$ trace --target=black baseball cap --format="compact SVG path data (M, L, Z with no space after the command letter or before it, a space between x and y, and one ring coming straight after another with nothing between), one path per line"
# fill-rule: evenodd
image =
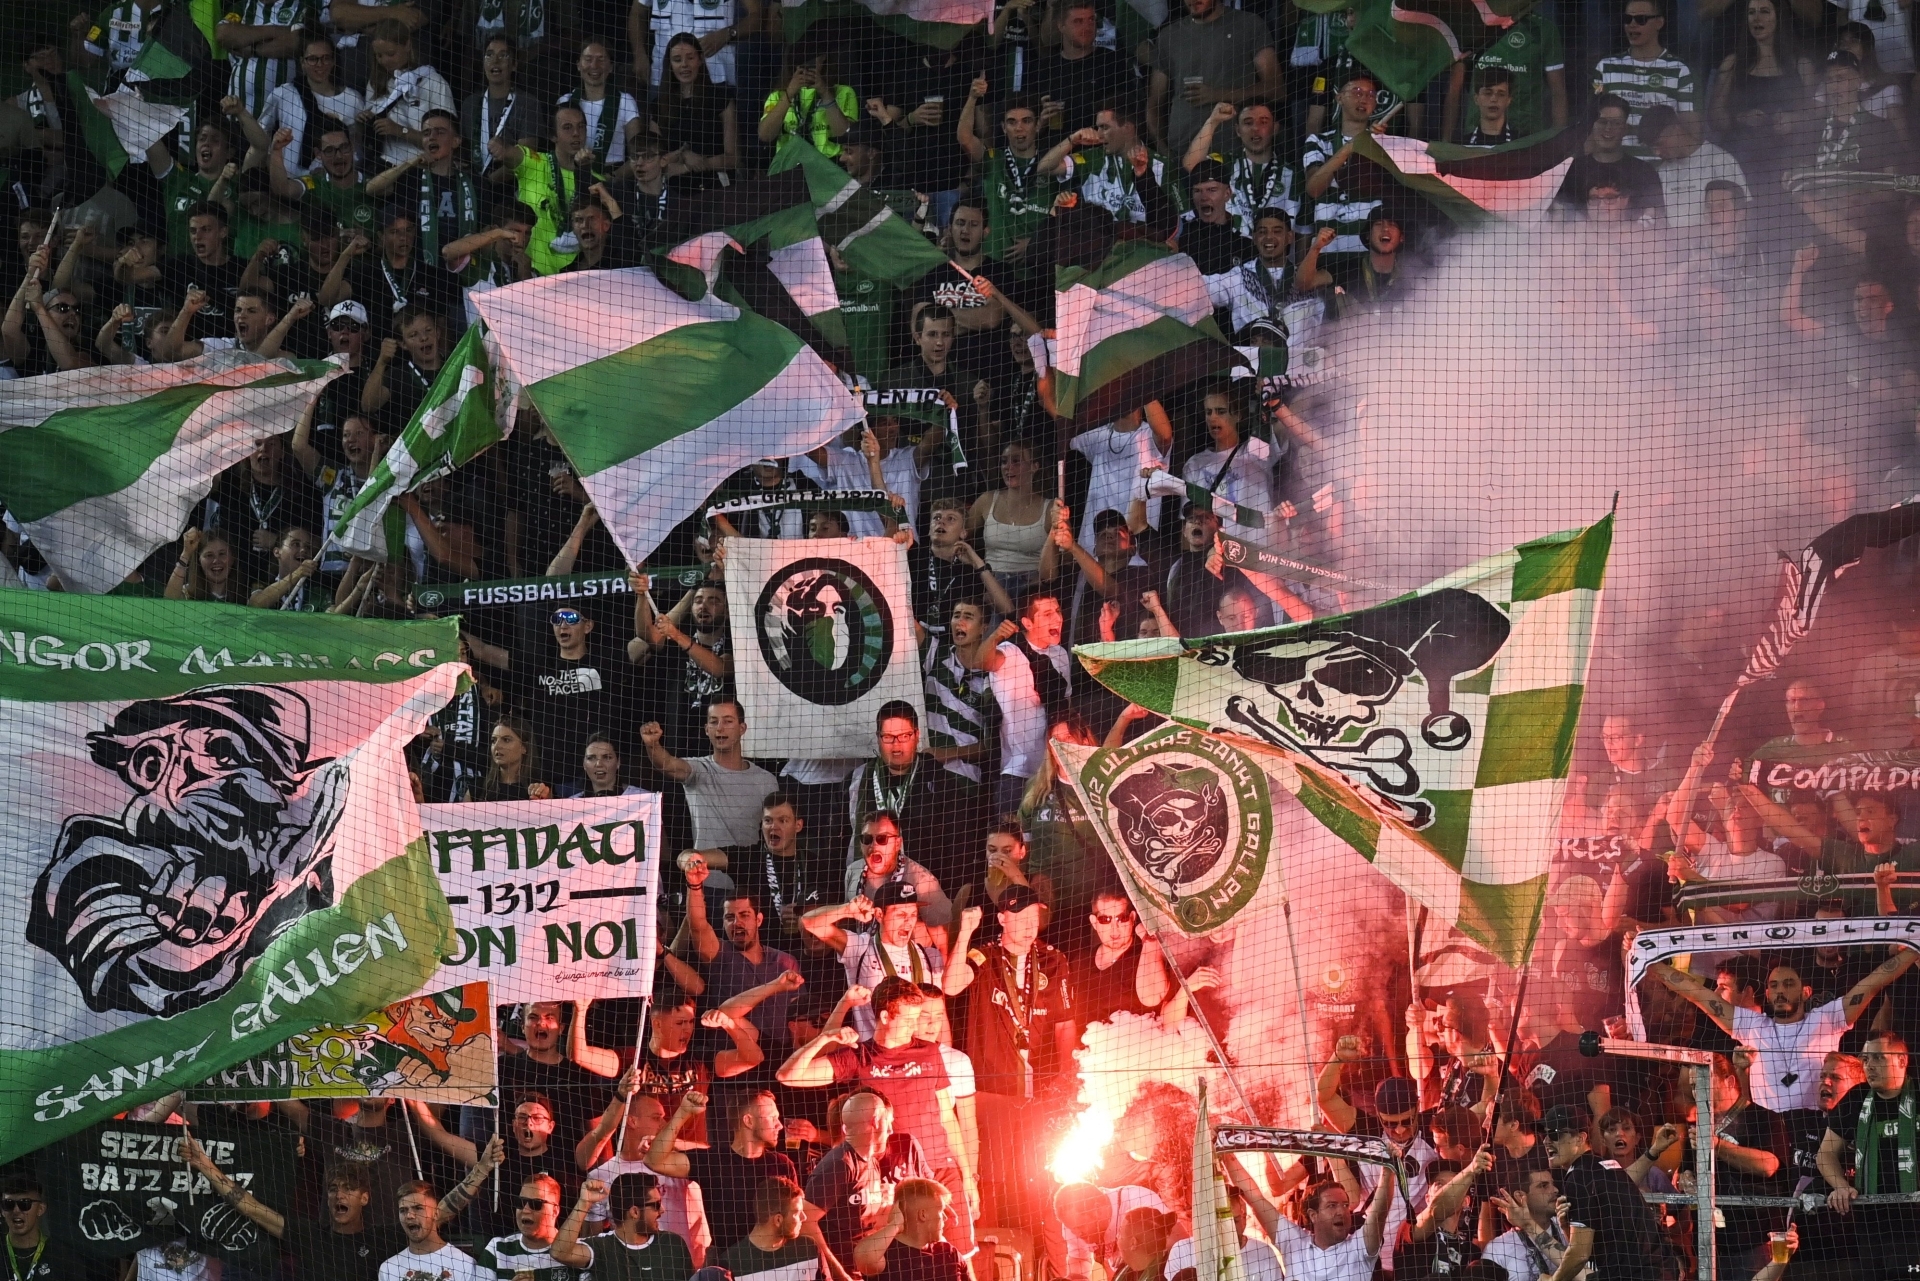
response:
M1838 66L1849 68L1857 71L1861 70L1861 65L1857 56L1850 52L1842 50L1834 50L1828 54L1825 60L1825 65L1829 67Z
M1001 913L1015 913L1041 903L1041 899L1036 890L1026 885L1012 884L1003 892L996 904L997 910Z
M905 881L890 881L878 888L871 896L870 900L877 909L900 905L917 905L917 894L913 885Z
M1208 156L1200 161L1191 171L1189 177L1190 188L1209 182L1231 185L1229 168L1221 160Z
M1586 1128L1581 1111L1571 1105L1559 1104L1548 1109L1541 1122L1542 1132L1549 1141L1555 1140L1565 1135L1584 1132Z

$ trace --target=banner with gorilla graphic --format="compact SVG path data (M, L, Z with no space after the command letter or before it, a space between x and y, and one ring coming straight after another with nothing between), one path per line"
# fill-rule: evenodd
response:
M0 845L8 851L0 893L0 1161L181 1087L325 1022L349 1022L423 989L454 941L449 908L426 853L402 750L461 679L455 622L395 623L179 602L7 591L0 599Z
M280 1250L272 1235L217 1195L208 1177L186 1164L183 1126L119 1120L93 1125L42 1152L39 1173L58 1219L49 1225L53 1237L97 1258L124 1258L149 1247L210 1254L272 1270L278 1267ZM206 1124L193 1126L191 1135L223 1175L249 1190L261 1204L278 1209L290 1207L296 1144L294 1136L278 1128L214 1115Z
M1190 640L1148 639L1078 647L1075 652L1095 677L1124 698L1205 735L1181 744L1174 729L1111 752L1064 753L1079 790L1110 812L1108 845L1122 871L1189 935L1207 934L1260 886L1251 851L1274 830L1264 791L1269 778L1408 895L1511 966L1525 964L1539 923L1611 540L1612 516L1591 527L1535 540L1373 609L1260 631Z
M874 752L874 714L885 702L899 698L922 710L925 700L918 662L906 550L889 538L775 539L735 538L727 540L727 585L736 689L748 720L748 748L756 757L867 758Z

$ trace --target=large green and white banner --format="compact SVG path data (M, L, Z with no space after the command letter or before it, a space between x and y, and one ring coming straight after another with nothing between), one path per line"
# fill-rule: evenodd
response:
M0 838L9 852L0 900L0 1161L208 1076L324 1021L350 1021L423 989L454 942L448 906L426 855L402 749L462 679L456 625L310 617L224 606L16 591L0 593Z

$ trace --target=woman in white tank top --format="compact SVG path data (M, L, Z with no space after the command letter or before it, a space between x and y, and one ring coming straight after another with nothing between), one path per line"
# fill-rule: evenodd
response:
M1000 453L1004 487L978 496L969 514L969 530L980 537L981 554L1015 603L1037 582L1040 557L1052 529L1052 501L1033 491L1033 481L1037 468L1032 446L1020 441L1007 444Z

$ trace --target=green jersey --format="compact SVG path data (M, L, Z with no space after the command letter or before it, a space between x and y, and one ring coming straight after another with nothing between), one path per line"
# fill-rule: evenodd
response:
M364 183L357 182L349 185L335 184L317 170L300 179L307 192L306 199L332 215L337 223L349 232L358 231L377 241L377 211L374 203L366 194Z
M249 113L257 118L265 109L267 97L278 85L293 81L296 63L293 58L244 56L231 58L228 93L242 101ZM235 10L242 25L301 28L318 32L310 0L244 0Z
M1145 206L1135 187L1135 176L1130 159L1099 148L1069 153L1060 185L1076 188L1082 201L1107 209L1119 221L1146 222ZM1160 153L1149 151L1149 169L1178 214L1186 210L1185 183Z
M1038 156L1023 161L1000 147L987 152L981 181L988 208L989 228L984 250L990 258L1004 258L1015 242L1030 239L1049 216L1057 184L1053 178L1038 172Z
M121 0L115 4L98 12L83 41L86 51L104 62L106 72L115 75L122 73L129 67L144 44L147 22L158 7L135 0Z
M834 270L833 276L840 303L840 313L847 336L852 370L874 381L883 377L891 365L891 337L895 318L898 292L891 284L851 271Z
M1517 139L1548 128L1552 125L1548 73L1565 71L1565 57L1559 29L1552 20L1536 12L1515 20L1502 37L1474 59L1467 80L1468 97L1462 108L1461 136L1471 130L1475 117L1471 94L1474 73L1484 68L1505 68L1513 75L1512 100L1507 118Z
M205 201L217 178L203 176L176 162L160 182L166 215L168 253L176 255L187 255L192 253L188 230L189 215L194 206Z

